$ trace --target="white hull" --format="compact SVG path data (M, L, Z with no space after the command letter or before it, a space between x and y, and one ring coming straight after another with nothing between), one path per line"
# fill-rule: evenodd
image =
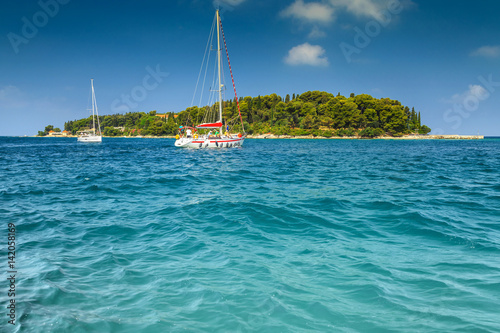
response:
M206 138L200 138L196 139L192 138L181 138L175 141L175 147L188 148L198 149L211 148L228 148L241 147L244 141L244 137L240 138L236 137L234 138L212 138L208 139Z
M87 136L79 136L77 140L79 142L97 143L103 142L102 141L102 137L100 136L94 135L91 135Z

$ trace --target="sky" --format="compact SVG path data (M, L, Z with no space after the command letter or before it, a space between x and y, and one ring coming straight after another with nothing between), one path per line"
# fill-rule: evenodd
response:
M395 99L421 113L422 123L430 127L433 134L459 134L500 136L500 2L496 0L465 1L457 0L252 0L146 0L138 1L27 0L2 2L0 18L0 136L34 135L49 124L64 129L64 122L88 117L90 81L93 77L99 115L140 111L179 112L191 106L197 80L216 8L220 9L237 91L239 97L276 94L283 96L318 90L348 96L352 93Z

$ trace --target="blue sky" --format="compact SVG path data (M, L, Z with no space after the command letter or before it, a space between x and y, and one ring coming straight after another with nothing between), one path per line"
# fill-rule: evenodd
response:
M464 1L438 0L292 0L288 1L226 0L219 3L238 93L242 97L276 93L283 96L315 89L346 95L366 93L378 98L389 97L421 112L423 122L433 129L433 133L500 135L500 4L498 0ZM90 79L94 79L100 115L138 111L179 112L190 106L214 13L215 3L210 0L138 1L42 0L2 2L0 21L0 135L33 135L49 124L63 128L64 122L88 116Z

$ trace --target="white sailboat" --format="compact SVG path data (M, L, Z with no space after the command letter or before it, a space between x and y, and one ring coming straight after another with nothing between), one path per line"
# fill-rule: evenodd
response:
M91 79L92 104L92 119L93 127L91 131L84 131L79 134L77 141L80 142L86 142L91 143L102 142L102 134L100 128L100 123L98 115L98 111L96 101L94 88L93 83L93 79ZM96 132L96 116L97 118L97 129L98 135Z
M217 82L218 102L218 109L217 118L203 123L192 126L185 125L180 127L179 133L176 137L175 146L185 148L193 148L197 149L206 148L226 148L241 147L245 139L244 128L233 78L227 48L225 47L229 68L231 73L231 77L235 94L235 100L237 104L239 117L241 121L241 127L243 133L230 134L231 129L227 121L223 120L223 110L222 91L224 86L221 80L221 50L221 33L224 40L224 46L226 46L225 39L219 13L217 9L216 14L217 42L217 60L218 78ZM201 134L201 132L206 132L207 128L210 132Z

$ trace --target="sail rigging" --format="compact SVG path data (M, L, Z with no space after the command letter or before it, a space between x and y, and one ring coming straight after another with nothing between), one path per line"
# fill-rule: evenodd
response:
M224 46L226 52L228 63L228 65L230 72L233 88L235 96L235 100L237 104L238 113L240 118L243 132L245 133L245 131L242 117L239 102L237 95L235 83L232 70L228 51L225 37L222 25L222 22L220 22L220 29L222 33L223 38Z
M205 50L205 54L196 83L195 94L199 84L203 67L206 67L202 85L204 88L210 58L207 54L208 46L211 39L215 39L215 31L212 29L217 29L217 55L215 60L214 75L211 92L211 96L217 95L216 102L210 98L208 104L213 106L206 106L205 111L197 107L193 110L193 115L189 112L184 124L179 129L179 133L176 137L175 145L178 147L199 148L223 148L240 147L245 139L243 121L236 92L235 84L231 66L229 60L229 55L220 17L218 9L216 14L209 37L209 41ZM225 112L225 103L223 97L223 92L225 88L223 71L222 42L226 54L236 101L238 109L238 114L241 121L241 128L244 133L231 134L231 129L238 128L232 122L238 119L230 114L234 113L234 109ZM201 112L204 115L201 123L198 123L198 118ZM195 134L187 128L195 128ZM192 103L194 102L196 96L193 96ZM195 117L197 118L195 124L193 121Z
M102 142L102 135L100 127L100 120L99 120L97 104L96 100L94 87L93 83L93 79L91 79L92 112L92 132L81 132L77 140L77 141L82 142ZM96 134L96 117L97 119L97 130L98 134Z

